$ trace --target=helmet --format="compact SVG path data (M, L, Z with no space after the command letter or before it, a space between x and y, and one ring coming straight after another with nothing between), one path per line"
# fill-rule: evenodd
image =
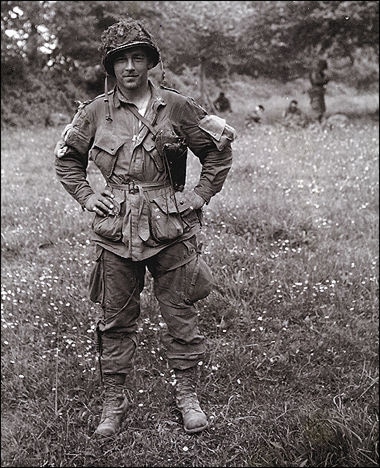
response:
M113 62L121 52L133 47L144 47L150 50L149 51L153 62L153 68L160 62L160 53L158 48L151 36L140 23L130 18L128 18L112 25L103 33L101 39L102 43L101 48L103 55L102 62L107 73L114 76Z

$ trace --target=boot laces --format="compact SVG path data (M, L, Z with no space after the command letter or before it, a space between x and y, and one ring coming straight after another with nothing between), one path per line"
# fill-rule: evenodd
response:
M187 394L179 395L178 394L176 399L177 407L184 413L186 413L190 411L203 412L200 406L199 401L196 394L194 393L188 394L190 393Z
M124 408L125 404L124 405L125 396L123 390L123 386L116 384L112 382L107 382L107 386L105 388L105 396L103 405L104 417L109 417L116 416L123 413Z

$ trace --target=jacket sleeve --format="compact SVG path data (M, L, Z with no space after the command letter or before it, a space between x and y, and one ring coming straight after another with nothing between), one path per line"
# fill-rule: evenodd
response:
M215 115L210 115L189 97L181 114L181 131L185 136L188 147L199 159L202 165L200 177L198 182L194 190L199 195L208 203L213 196L221 190L232 164L232 151L231 144L236 136L235 130L227 124L225 120Z
M55 169L57 177L67 192L84 208L87 199L94 193L87 179L88 153L93 141L93 126L86 110L81 108L75 116L71 124L67 125L62 134L61 139L57 142L54 153L55 155Z

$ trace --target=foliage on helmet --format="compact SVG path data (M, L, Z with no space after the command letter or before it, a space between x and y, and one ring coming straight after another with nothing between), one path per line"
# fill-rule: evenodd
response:
M153 61L153 66L156 66L160 59L160 55L159 50L152 37L146 29L138 22L131 18L127 18L112 25L105 31L103 33L101 39L101 48L103 55L103 64L108 73L114 75L113 66L113 61L119 52L135 46L139 46L146 47L150 50Z

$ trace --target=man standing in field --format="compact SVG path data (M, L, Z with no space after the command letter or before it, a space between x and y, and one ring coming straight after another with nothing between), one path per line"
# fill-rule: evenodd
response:
M309 76L311 87L308 91L312 113L312 119L322 124L326 110L325 100L326 86L329 81L329 77L328 77L326 72L327 68L327 61L324 59L318 59L311 71Z
M71 123L65 129L55 152L56 173L63 186L83 208L94 213L92 238L96 246L96 263L90 278L90 299L102 306L102 317L97 326L98 350L105 395L101 420L94 434L101 436L111 436L117 433L128 404L124 391L125 378L131 373L137 342L137 323L140 313L140 294L143 290L146 268L153 276L155 293L166 328L161 336L169 364L176 376L176 403L183 417L184 428L187 433L200 432L208 426L207 418L200 406L196 392L198 365L205 353L205 339L199 329L195 302L209 295L213 282L210 270L202 258L196 236L201 227L202 207L221 190L232 163L231 143L235 132L222 118L210 115L192 99L168 88L155 86L148 78L148 72L160 62L160 52L152 37L140 23L129 18L112 25L102 35L103 64L107 74L116 79L116 86L95 99L79 108ZM193 189L185 189L187 147L198 157L202 165L199 181ZM107 184L101 192L95 192L86 179L86 170L89 158L99 168Z

